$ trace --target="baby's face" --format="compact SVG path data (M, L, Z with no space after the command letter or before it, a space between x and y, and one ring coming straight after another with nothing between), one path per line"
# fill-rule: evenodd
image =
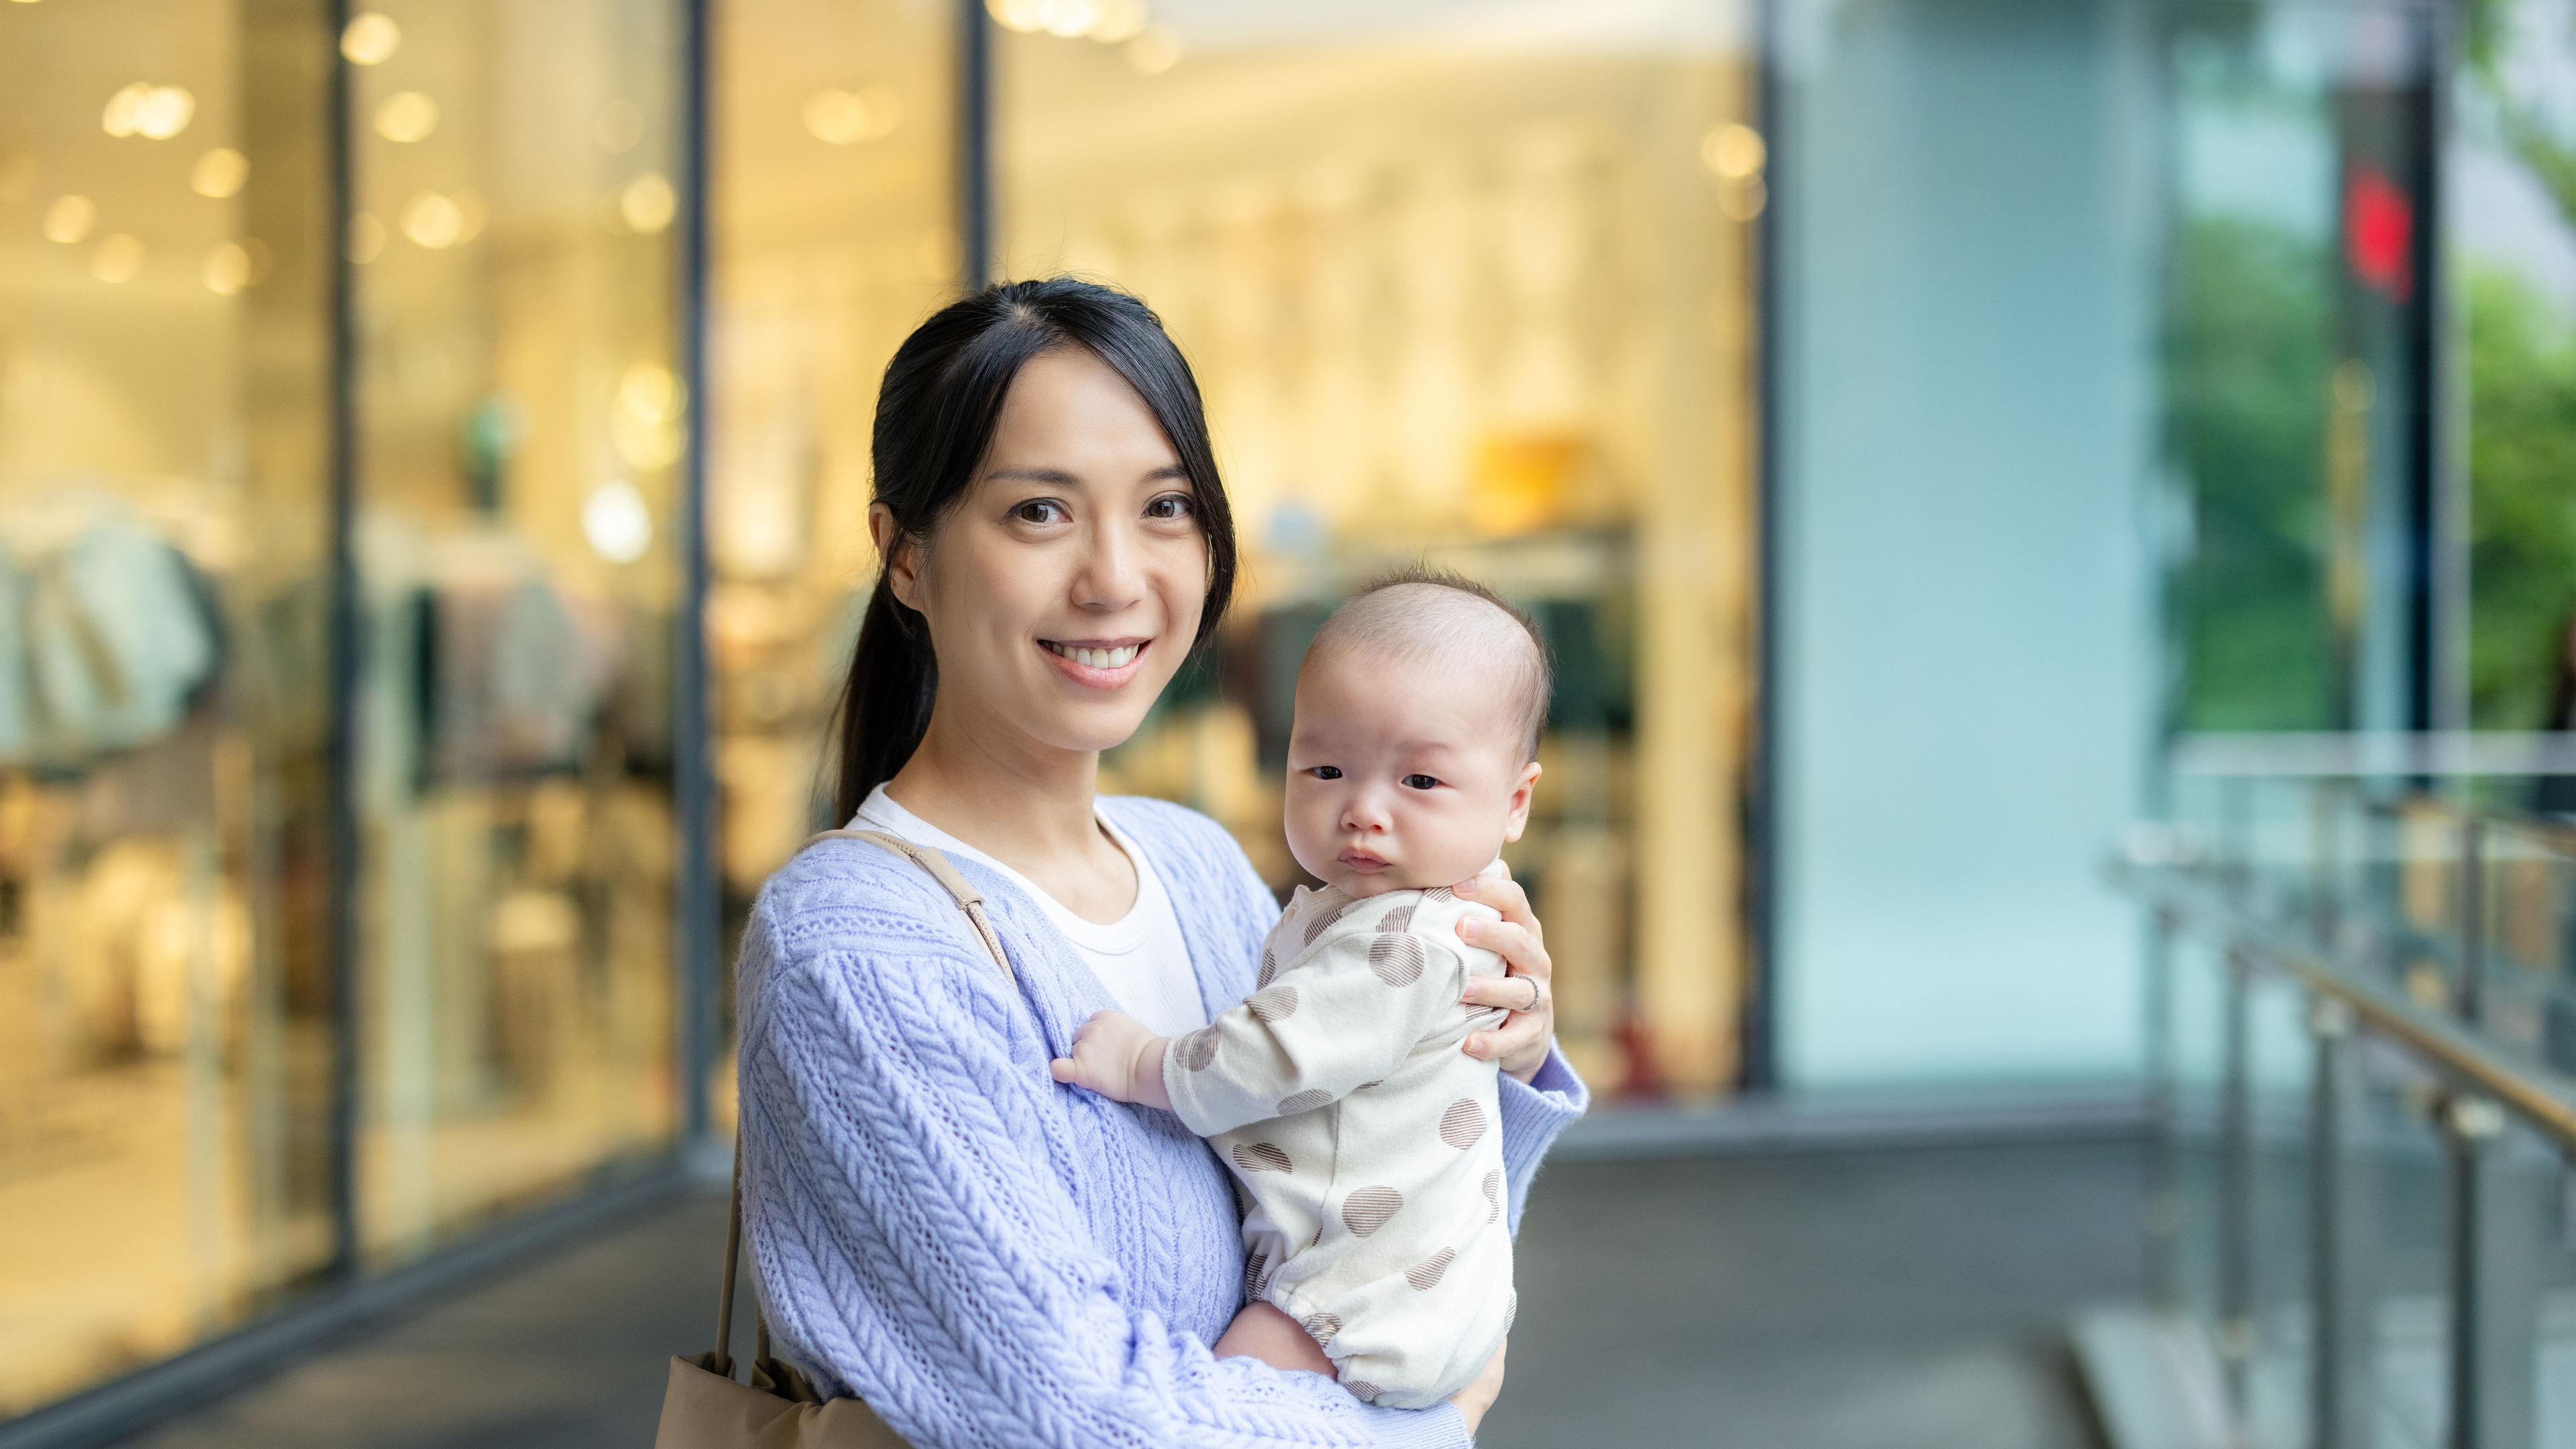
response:
M1477 873L1523 832L1539 767L1513 739L1517 714L1502 670L1402 659L1365 649L1310 656L1299 675L1286 783L1285 823L1292 854L1310 874L1355 896L1456 885Z

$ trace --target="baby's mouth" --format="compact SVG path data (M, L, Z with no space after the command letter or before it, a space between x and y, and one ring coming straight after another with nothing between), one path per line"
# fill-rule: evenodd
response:
M1354 848L1343 851L1338 857L1339 862L1347 868L1363 874L1373 873L1386 868L1388 861L1367 851Z

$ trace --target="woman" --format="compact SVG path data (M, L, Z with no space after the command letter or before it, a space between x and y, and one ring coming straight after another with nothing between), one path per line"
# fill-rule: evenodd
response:
M875 421L872 530L884 564L861 629L839 729L839 816L941 849L979 890L1017 979L1005 979L930 875L887 850L845 839L810 848L770 881L753 913L739 972L745 1202L764 1310L782 1348L827 1393L855 1393L920 1449L1007 1444L1464 1444L1501 1385L1503 1354L1452 1405L1415 1413L1362 1406L1330 1380L1208 1352L1244 1301L1237 1212L1224 1171L1176 1120L1054 1084L1048 1066L1092 1012L1112 1006L1184 1030L1246 995L1276 905L1231 837L1203 816L1157 801L1095 796L1099 752L1126 739L1228 603L1235 545L1194 379L1154 317L1137 300L1095 284L1055 280L999 286L943 309L909 337L888 368ZM1518 887L1486 885L1477 893L1506 916L1472 939L1503 954L1514 976L1472 986L1469 999L1517 1012L1465 1049L1500 1061L1512 1222L1541 1154L1588 1094L1552 1048L1547 956Z

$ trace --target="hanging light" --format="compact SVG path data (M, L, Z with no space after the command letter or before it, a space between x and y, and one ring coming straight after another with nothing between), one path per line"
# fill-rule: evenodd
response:
M237 194L246 182L249 165L244 154L234 148L222 147L207 151L196 162L191 174L191 188L199 195L216 199L228 198Z
M377 107L374 117L374 128L384 139L400 144L417 143L433 133L440 119L439 109L434 99L419 91L401 91L389 97Z
M91 199L83 195L69 194L58 198L47 208L43 223L43 233L48 240L64 244L78 243L88 235L96 217L96 205Z
M340 43L341 54L351 63L360 66L372 66L382 63L394 54L401 42L401 32L396 22L382 13L368 12L353 17L344 29Z

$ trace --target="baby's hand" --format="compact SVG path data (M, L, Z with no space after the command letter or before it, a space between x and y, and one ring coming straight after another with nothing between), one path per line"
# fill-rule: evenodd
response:
M1167 1038L1156 1036L1140 1021L1119 1011L1099 1011L1076 1030L1070 1056L1053 1060L1051 1071L1056 1081L1088 1088L1117 1101L1139 1103L1168 1110L1171 1104L1164 1087L1162 1070Z

